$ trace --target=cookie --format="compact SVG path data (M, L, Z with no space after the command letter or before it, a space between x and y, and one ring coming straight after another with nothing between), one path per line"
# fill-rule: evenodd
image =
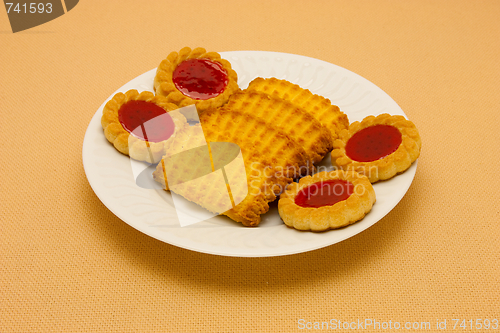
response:
M302 178L299 182L290 184L280 198L278 205L278 210L281 218L288 227L309 231L324 231L344 227L360 220L370 211L376 199L374 190L367 177L351 171L336 170L329 172L322 172Z
M387 180L407 170L415 160L419 157L421 148L421 139L415 124L401 116L394 116L387 114L383 114L376 116L368 116L360 122L353 122L348 129L342 131L334 144L334 148L331 154L332 166L345 170L352 170L365 175L374 183L380 180Z

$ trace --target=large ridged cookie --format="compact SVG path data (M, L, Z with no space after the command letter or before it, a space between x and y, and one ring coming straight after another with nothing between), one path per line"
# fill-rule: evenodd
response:
M256 150L269 161L269 165L281 170L284 175L288 178L297 178L304 175L309 174L314 170L314 166L309 162L309 157L303 147L281 130L279 127L270 125L265 121L258 117L239 110L224 107L208 110L200 115L200 120L206 134L212 131L220 133L227 133L229 141L241 145L242 142L253 142Z
M276 194L280 193L292 179L283 176L272 167L266 157L260 154L252 142L240 140L240 148L244 163L244 171L237 166L233 167L229 160L235 154L234 149L228 145L216 145L220 142L229 142L231 136L230 132L221 132L210 130L206 130L204 135L199 124L188 128L185 133L175 138L167 154L154 172L154 179L165 186L166 190L170 189L169 184L180 179L189 180L205 175L210 171L224 167L226 183L221 182L215 174L203 182L206 186L201 186L190 183L177 183L171 188L174 192L214 213L227 215L234 220L242 223L246 226L257 226L260 221L260 215L266 213L269 209L268 202L276 200ZM183 156L187 150L193 152L184 157L182 163L173 163L169 156ZM207 156L204 148L210 150L212 169L207 171ZM172 175L175 166L179 166L174 173L174 181L169 178L166 182L167 174ZM228 198L231 202L231 209L225 210L228 206ZM224 147L233 151L226 151ZM208 140L210 145L205 145ZM223 147L219 150L215 147Z
M227 109L237 109L258 117L271 126L275 126L280 128L284 132L301 145L309 156L312 163L319 163L323 158L332 148L332 138L328 129L309 113L303 109L294 105L290 102L269 95L261 92L249 90L244 90L232 95L226 105Z
M318 95L313 94L312 92L288 81L274 78L262 79L264 78L256 78L249 84L248 89L258 91L287 100L304 109L308 112L330 130L333 140L337 139L338 135L342 129L348 129L349 123L348 118L344 113L340 111L339 107L331 104L330 100Z

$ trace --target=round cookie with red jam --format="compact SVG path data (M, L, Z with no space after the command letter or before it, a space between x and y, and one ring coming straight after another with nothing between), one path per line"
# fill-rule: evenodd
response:
M176 134L185 129L188 124L186 118L178 111L179 107L171 103L163 96L156 96L151 92L145 91L140 93L136 90L130 90L125 93L117 93L104 105L101 123L107 140L112 143L118 151L134 159L151 163L157 163L165 153L168 144Z
M190 49L189 47L185 47L178 52L173 52L169 54L167 58L162 61L158 67L154 81L154 87L156 94L166 96L169 101L181 107L194 104L199 112L212 108L219 107L227 102L231 94L238 90L237 75L227 60L222 59L218 53L214 52L208 52L203 48Z
M278 205L279 213L286 226L300 230L317 231L317 232L344 227L360 220L370 211L376 199L374 190L367 177L352 171L337 170L329 172L322 172L301 178L299 182L290 184L280 198Z
M331 157L333 166L345 170L351 170L366 175L372 183L382 180L389 179L407 170L419 156L421 148L421 139L415 125L410 121L401 116L392 116L387 114L367 117L360 122L354 122L346 129L340 132L339 139L334 141Z

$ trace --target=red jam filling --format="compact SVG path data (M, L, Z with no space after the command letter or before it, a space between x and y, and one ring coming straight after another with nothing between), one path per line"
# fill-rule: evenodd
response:
M348 141L346 147L346 153L352 160L362 162L369 162L381 159L391 154L397 150L402 141L402 137L400 131L395 127L388 125L375 125L361 130L353 135Z
M333 205L338 202L345 200L353 193L354 185L348 181L337 179L333 180L328 180L312 184L300 191L295 198L295 204L305 208L311 207L314 208Z
M196 100L204 100L215 97L222 93L227 85L228 81L228 76L221 64L205 59L190 59L182 62L173 72L173 81L177 89L183 93L184 95Z
M120 123L127 131L139 139L151 142L160 142L168 139L174 133L175 125L170 115L162 108L153 103L142 101L130 101L121 106L118 113Z

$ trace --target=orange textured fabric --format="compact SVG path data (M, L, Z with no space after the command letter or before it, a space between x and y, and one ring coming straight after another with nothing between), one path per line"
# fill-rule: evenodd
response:
M430 322L433 331L445 318L448 331L452 330L455 318L468 321L500 319L500 245L500 206L499 202L500 124L500 42L500 2L495 0L351 1L238 1L224 2L224 7L193 0L142 2L81 0L71 11L47 23L22 32L12 33L4 7L0 5L0 196L0 332L301 332L317 323L357 322L369 319L380 324L380 332L384 322L415 323ZM196 253L155 240L124 223L103 205L89 186L82 164L82 143L87 126L100 105L120 86L141 74L156 67L166 55L185 46L201 46L214 51L259 50L285 52L317 58L346 68L375 83L392 97L416 125L424 142L415 179L405 197L387 216L367 230L343 242L307 253L273 258L235 258Z

